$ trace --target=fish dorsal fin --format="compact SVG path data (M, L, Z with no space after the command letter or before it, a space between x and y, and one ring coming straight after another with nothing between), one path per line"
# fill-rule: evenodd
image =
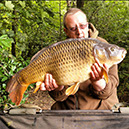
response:
M65 94L69 96L69 95L73 95L77 92L79 88L79 83L81 82L78 82L68 88L67 89L65 93Z
M107 70L103 67L102 66L102 70L104 78L106 82L107 84L108 82L108 75Z

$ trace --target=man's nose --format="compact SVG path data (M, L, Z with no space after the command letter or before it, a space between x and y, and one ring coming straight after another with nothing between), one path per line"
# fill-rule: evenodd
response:
M83 31L79 28L81 27L77 27L77 33L79 36L82 32Z

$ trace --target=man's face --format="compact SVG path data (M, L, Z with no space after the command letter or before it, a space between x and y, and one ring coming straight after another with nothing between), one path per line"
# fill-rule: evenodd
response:
M66 34L69 38L88 38L88 23L86 19L86 17L82 12L78 12L72 15L68 14L65 19L66 27L68 28L64 28L64 30Z

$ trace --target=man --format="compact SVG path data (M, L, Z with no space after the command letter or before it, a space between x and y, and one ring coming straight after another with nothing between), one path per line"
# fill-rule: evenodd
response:
M67 86L59 86L56 84L56 80L55 80L50 73L46 74L44 83L41 84L40 89L43 90L48 90L51 97L56 101L54 105L53 105L51 109L55 110L62 109L111 109L111 108L114 104L118 103L117 92L117 88L119 81L117 67L117 65L115 65L110 68L108 68L105 63L104 66L107 71L108 71L109 81L107 85L104 79L98 62L97 62L90 68L92 68L92 72L90 74L90 79L80 84L80 86L78 92L74 95L66 96L65 94L65 90L69 87ZM64 16L64 22L63 20L64 26L64 30L68 38L96 38L104 42L108 42L107 41L99 37L98 36L98 32L92 24L87 22L87 19L85 14L80 9L76 8L71 8Z

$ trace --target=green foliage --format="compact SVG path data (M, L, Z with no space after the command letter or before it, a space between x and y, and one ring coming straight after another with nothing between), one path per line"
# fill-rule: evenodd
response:
M65 35L62 28L62 24L63 16L67 9L66 5L66 1L38 1L34 0L28 1L20 1L22 0L11 1L3 0L0 4L0 11L1 9L0 18L0 48L1 53L0 58L0 95L1 93L0 103L11 102L7 98L7 93L5 92L5 88L9 78L17 72L28 64L31 57L38 51L44 47L48 45L56 42L65 39ZM125 100L123 96L128 94L129 88L129 47L129 37L128 39L129 31L129 18L128 20L129 12L129 1L100 1L94 0L96 1L84 1L84 6L82 9L86 14L89 22L93 23L99 31L99 36L105 38L109 43L113 43L125 48L128 52L126 57L123 62L119 66L119 71L120 83L118 89L118 93L120 100ZM11 56L11 50L13 52L12 43L16 42L16 57Z
M12 103L10 99L8 99L8 93L5 91L7 83L10 77L13 76L13 75L24 67L28 65L29 61L23 61L25 60L21 57L17 58L13 57L10 53L10 47L11 43L13 40L6 35L2 35L0 38L0 54L1 52L0 59L0 104L4 104L3 105L6 103ZM22 102L23 104L25 100L23 98ZM24 98L28 97L26 96L28 95L24 95Z
M10 39L7 35L2 35L0 38L0 45L1 49L0 47L0 52L4 53L4 51L8 50L11 46L11 42L14 40Z
M64 9L64 5L65 1L61 2L62 7L61 5L62 12L59 12L59 1L19 1L21 0L13 1L6 1L4 0L0 5L1 12L0 16L2 20L0 22L0 26L1 28L0 33L1 35L6 34L10 37L14 39L15 39L17 48L16 53L17 56L21 56L25 59L29 57L31 57L38 51L44 47L50 44L58 41L64 39L63 37L64 35L63 31L60 31L60 15L62 16L66 7L66 5ZM15 29L12 27L15 26Z
M51 2L45 1L19 1L21 0L13 1L9 1L3 0L0 4L0 11L1 9L0 18L0 37L0 52L2 53L0 56L0 103L4 104L6 103L10 103L12 102L8 99L8 95L6 91L5 92L6 85L10 77L12 76L18 71L23 68L28 64L30 59L34 54L45 46L58 41L62 38L60 30L60 18L59 16L63 14L60 13L64 13L66 9L64 8L63 4L61 7L63 11L59 12L59 1L49 1ZM16 57L11 56L11 51L13 51L12 44L15 40L16 46ZM25 94L22 103L25 102L25 98L29 95ZM61 2L64 3L66 2Z

